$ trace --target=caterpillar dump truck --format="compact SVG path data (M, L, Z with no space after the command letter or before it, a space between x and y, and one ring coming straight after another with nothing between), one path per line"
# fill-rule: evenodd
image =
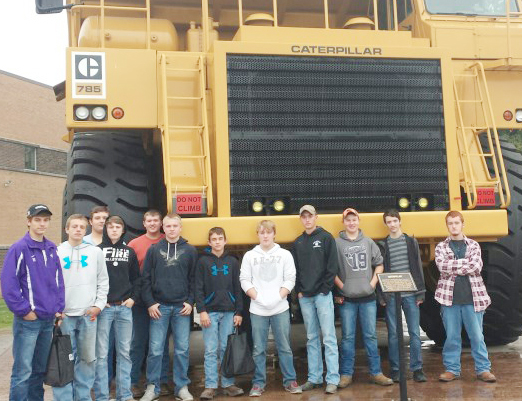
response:
M347 205L360 210L362 229L375 240L386 236L381 213L391 207L402 211L404 230L420 240L429 297L422 308L422 326L431 338L441 342L444 335L433 293L438 274L433 262L435 244L447 235L444 216L450 210L463 210L466 234L482 242L485 281L493 301L485 316L485 336L489 343L510 343L522 333L521 254L522 158L512 145L499 138L498 130L522 128L522 5L520 0L95 0L72 1L36 0L37 13L68 12L67 80L54 88L58 99L65 98L68 134L64 139L71 143L64 200L64 218L73 213L87 213L95 205L108 205L112 212L122 216L135 236L142 231L142 213L152 207L184 216L184 235L195 245L204 246L209 227L224 226L230 243L245 247L256 243L255 224L265 217L276 221L278 243L290 243L302 230L297 214L302 204L314 204L320 212L320 224L334 234L342 228L340 214Z

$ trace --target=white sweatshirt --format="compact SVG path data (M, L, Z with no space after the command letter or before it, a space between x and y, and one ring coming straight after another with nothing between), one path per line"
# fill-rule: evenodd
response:
M272 316L283 312L290 308L286 297L282 299L278 291L283 287L291 291L295 285L296 275L296 271L294 261L290 252L276 244L267 253L258 245L253 249L245 253L242 262L240 274L240 280L243 291L247 292L250 288L255 288L258 294L256 299L251 301L250 306L250 312L262 316Z
M103 310L106 304L109 287L109 279L105 261L102 250L100 248L84 242L77 246L73 247L66 241L59 245L57 249L61 264L65 287L65 314L69 316L82 316L88 308L95 306Z

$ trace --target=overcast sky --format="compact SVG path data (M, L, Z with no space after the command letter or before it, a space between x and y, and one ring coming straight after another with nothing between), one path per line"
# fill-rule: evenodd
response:
M2 5L0 13L0 69L27 78L53 86L65 79L65 49L67 45L67 20L65 11L58 14L40 15L36 13L34 0L0 0Z

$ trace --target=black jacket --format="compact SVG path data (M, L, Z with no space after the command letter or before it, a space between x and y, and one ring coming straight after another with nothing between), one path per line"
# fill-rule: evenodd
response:
M292 250L296 267L297 276L295 289L297 293L303 293L304 296L314 296L320 293L326 294L331 291L334 285L334 280L339 270L336 244L332 235L321 227L317 227L309 236L305 231L295 240Z
M102 243L98 245L102 250L106 264L109 280L109 291L107 297L107 303L126 301L130 297L136 302L140 302L141 282L138 260L134 250L125 244L124 240L125 230L119 241L114 244L108 237L106 227L104 227Z
M194 276L195 266L197 259L197 252L195 247L189 244L184 238L180 237L176 243L169 243L166 238L151 246L147 252L143 266L142 298L147 308L157 303L178 306L182 306L185 301L193 306L194 300Z
M221 257L208 253L201 255L198 260L195 273L195 295L196 305L199 312L218 312L233 311L237 315L241 316L242 308L242 292L239 279L240 266L238 260L233 256L225 252Z
M410 271L411 274L418 290L415 295L418 300L424 300L426 290L425 285L422 263L417 240L413 237L404 234L406 242L407 248ZM389 247L387 238L382 242L384 271L386 273L391 272L391 268ZM379 291L379 296L384 298L385 302L391 294L385 294Z

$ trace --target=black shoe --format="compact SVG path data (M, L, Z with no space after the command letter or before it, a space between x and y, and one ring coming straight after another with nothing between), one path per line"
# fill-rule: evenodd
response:
M427 380L427 379L422 369L420 369L413 372L413 380L416 382L426 382Z
M394 381L392 382L399 383L400 381L400 373L399 371L391 370L390 373L390 378Z

